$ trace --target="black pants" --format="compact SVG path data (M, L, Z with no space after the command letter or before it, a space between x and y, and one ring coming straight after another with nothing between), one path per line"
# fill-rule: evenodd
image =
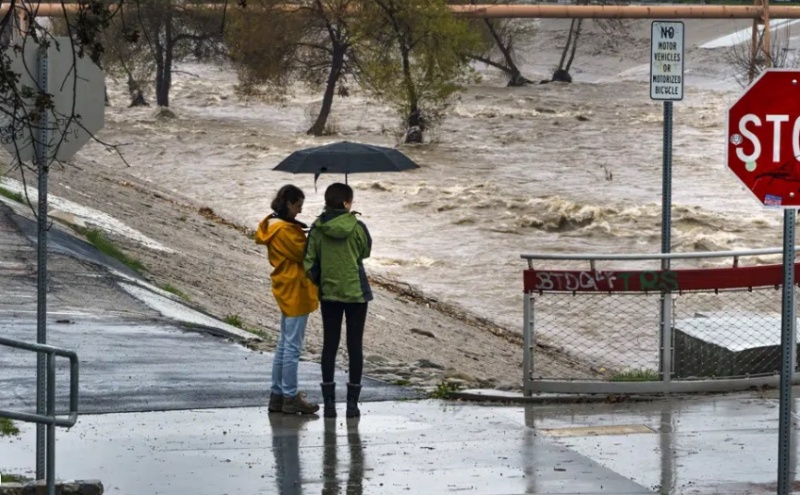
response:
M328 301L321 301L321 309L324 336L321 366L323 382L329 383L334 381L334 376L336 357L341 337L342 318L346 317L346 341L349 358L349 382L353 384L360 384L363 371L363 336L368 307L368 303L347 303Z

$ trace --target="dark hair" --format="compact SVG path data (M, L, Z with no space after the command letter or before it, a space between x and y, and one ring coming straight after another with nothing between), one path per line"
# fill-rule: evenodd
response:
M294 203L305 198L304 193L297 187L293 185L284 185L277 193L271 204L271 209L280 217L288 216L288 206L290 203Z
M333 183L326 189L325 196L325 209L328 210L344 209L344 203L353 201L353 189L348 185L340 183Z

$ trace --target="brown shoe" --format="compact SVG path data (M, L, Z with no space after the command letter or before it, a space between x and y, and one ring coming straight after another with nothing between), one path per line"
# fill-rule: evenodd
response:
M268 411L272 413L273 412L282 412L283 404L283 396L275 393L271 393L269 398Z
M319 405L310 403L305 400L306 394L302 392L300 392L294 397L283 396L283 401L282 412L286 414L315 414L319 409Z

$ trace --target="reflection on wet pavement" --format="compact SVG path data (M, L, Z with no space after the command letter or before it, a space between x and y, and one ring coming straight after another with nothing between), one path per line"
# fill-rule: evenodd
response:
M475 493L501 495L530 493L569 494L652 494L652 491L563 446L555 445L524 425L524 415L518 410L512 418L499 413L505 409L427 401L364 403L360 421L267 414L266 408L254 408L83 416L75 429L58 434L58 478L102 478L109 494L195 495L318 494L333 495ZM9 473L26 474L33 466L33 428L22 424L22 438L11 444L0 442L0 463Z
M300 436L305 430L304 425L311 421L322 421L324 425L324 437L322 479L322 493L326 495L343 493L349 495L363 495L363 487L365 458L359 432L360 418L346 419L346 438L348 450L348 458L344 461L348 471L345 476L340 477L340 461L338 453L337 420L330 418L322 420L317 416L301 415L286 415L278 413L269 415L269 421L272 433L272 450L275 462L275 476L278 495L302 495L304 478L301 469L300 446Z
M764 495L775 492L777 444L777 401L766 394L753 394L667 399L644 403L492 406L429 400L364 403L360 420L268 414L265 408L240 408L83 416L74 429L58 433L58 478L103 479L108 494L127 495L314 494L335 495L476 493L481 495L554 494ZM34 462L32 426L22 424L20 438L0 441L0 465L6 474L30 475Z

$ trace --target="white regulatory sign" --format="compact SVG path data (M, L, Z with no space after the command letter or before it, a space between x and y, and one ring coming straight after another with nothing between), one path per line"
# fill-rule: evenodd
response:
M653 21L651 35L650 93L651 100L683 100L684 60L684 23L677 21Z

